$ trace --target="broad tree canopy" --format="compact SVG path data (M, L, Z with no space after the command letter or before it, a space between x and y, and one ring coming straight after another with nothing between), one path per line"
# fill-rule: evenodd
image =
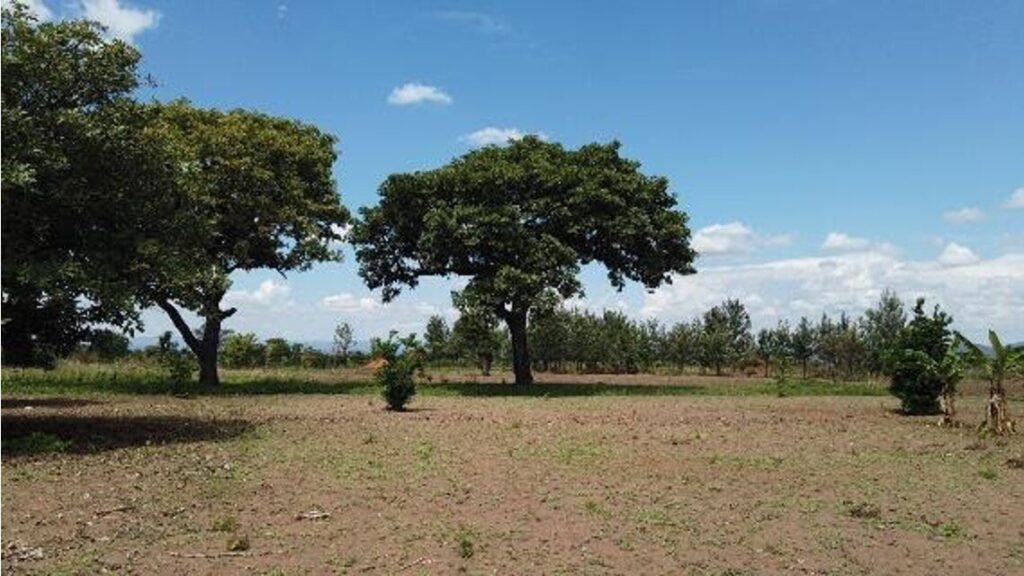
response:
M179 170L173 191L179 205L165 216L167 236L153 241L133 272L140 278L142 300L158 305L168 313L184 340L200 360L200 381L216 384L216 353L222 321L236 312L233 308L221 309L221 301L229 287L232 272L266 268L281 272L307 269L315 262L340 259L341 253L333 244L341 239L350 214L341 203L331 171L336 158L335 138L312 125L244 110L223 111L197 108L182 100L164 105L154 105L155 117L149 129L158 132ZM178 306L194 311L205 320L201 336L195 336L178 311Z
M37 22L24 5L16 3L2 11L2 178L4 327L2 332L5 364L44 364L67 352L84 337L88 323L101 322L129 328L137 324L134 290L121 278L135 256L135 247L173 206L172 198L164 193L175 172L145 128L149 112L130 97L142 80L137 72L140 52L122 41L106 39L99 24L82 21Z
M490 146L471 152L436 170L392 175L380 186L380 205L364 209L352 235L362 277L371 288L382 288L384 301L392 300L404 286L415 287L420 276L457 275L470 277L464 295L487 306L510 326L517 383L531 382L525 329L528 311L546 291L553 290L565 298L583 293L577 275L582 265L598 261L606 266L610 282L619 289L630 279L652 289L671 280L672 274L691 274L695 252L690 248L686 214L676 209L676 200L668 191L667 178L642 174L639 163L619 156L620 143L590 144L573 151L531 136L502 147Z

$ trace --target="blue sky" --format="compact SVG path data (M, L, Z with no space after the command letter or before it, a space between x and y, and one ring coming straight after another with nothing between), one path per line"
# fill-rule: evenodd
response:
M648 172L668 176L695 233L700 272L651 295L634 286L615 294L597 268L583 272L588 295L578 305L620 308L638 317L685 319L729 295L745 299L757 326L824 311L858 313L889 286L907 298L927 294L952 311L960 328L976 336L990 326L1016 340L1024 335L1024 2L980 2L795 0L676 2L375 2L75 0L46 0L50 18L87 13L137 45L144 55L143 69L160 83L147 97L187 97L202 106L253 108L311 122L339 136L341 156L335 171L343 201L351 208L374 203L377 185L391 172L432 168L470 149L485 137L537 132L570 146L617 138ZM351 254L347 261L283 278L269 272L239 275L231 298L241 309L230 328L302 339L327 339L335 322L347 320L362 339L394 327L414 331L431 312L452 315L447 294L458 282L430 281L386 308L361 285ZM146 314L150 334L170 327L159 314Z

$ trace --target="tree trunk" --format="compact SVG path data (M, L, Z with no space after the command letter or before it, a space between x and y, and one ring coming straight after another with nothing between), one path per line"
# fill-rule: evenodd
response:
M1014 431L1014 425L1009 415L1005 391L1001 379L993 379L990 383L990 394L988 403L986 409L986 422L983 424L985 431L998 435L1012 434Z
M808 367L808 362L805 358L802 361L802 377L805 381L807 379Z
M487 353L480 353L478 357L480 369L483 376L489 376L492 362L492 356Z
M512 346L513 366L516 385L528 385L533 383L527 336L527 311L514 309L506 318L510 333Z
M207 308L204 325L202 339L197 338L180 313L168 300L157 301L158 306L166 312L179 332L189 349L195 356L199 365L199 383L206 387L218 387L220 383L217 364L222 322L236 312L235 307L223 311L219 309L220 294Z
M199 384L208 388L219 387L220 383L218 369L218 354L221 331L221 320L215 317L206 319L203 330L203 337L196 355L199 363Z

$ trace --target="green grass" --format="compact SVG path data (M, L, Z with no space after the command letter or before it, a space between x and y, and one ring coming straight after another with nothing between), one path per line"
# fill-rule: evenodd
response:
M351 394L356 395L378 395L378 388L370 381L351 381L331 380L329 372L296 369L270 372L222 370L222 387L215 389L203 389L192 383L184 385L171 379L166 373L156 368L110 365L87 365L66 363L53 370L7 368L3 370L2 393L8 395L172 394L185 392L195 395ZM454 382L422 382L417 385L418 394L425 396L455 397L515 397L652 396L883 396L887 394L884 386L862 382L833 382L822 380L795 380L779 383L760 381L739 381L723 378L721 384L672 384L540 383L524 386L508 383Z
M53 434L41 432L33 432L27 436L10 438L4 441L4 452L10 454L35 455L65 452L71 448L73 443L71 441L65 440Z

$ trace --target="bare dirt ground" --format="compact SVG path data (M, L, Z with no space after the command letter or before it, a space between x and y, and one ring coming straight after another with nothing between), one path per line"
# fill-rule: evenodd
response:
M3 398L2 548L5 574L451 574L1017 574L1024 574L1024 439L982 439L971 429L938 429L931 419L896 415L890 398L659 397L471 398L422 396L408 413L387 413L376 396L309 395L180 399L163 397ZM7 450L12 437L25 447L25 438L68 439L44 454ZM973 423L981 419L982 397L962 400L962 419ZM1010 409L1024 417L1024 404L1016 399Z

